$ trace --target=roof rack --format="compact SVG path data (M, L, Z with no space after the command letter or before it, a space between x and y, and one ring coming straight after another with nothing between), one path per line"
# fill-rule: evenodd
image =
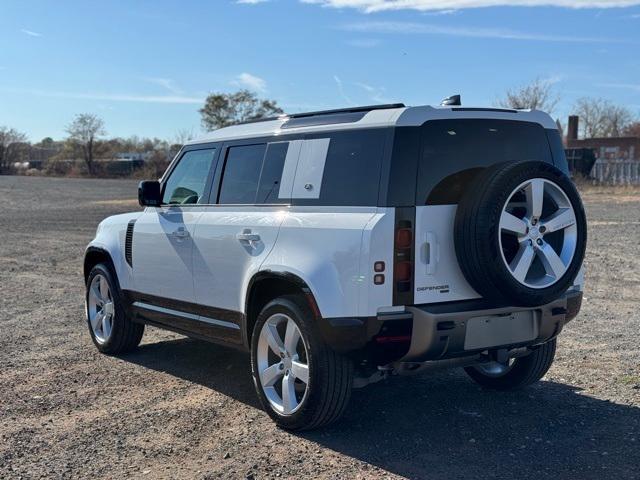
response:
M353 107L338 109L327 110L290 114L286 115L290 118L300 118L313 116L337 114L342 113L348 113L365 112L375 110L399 108L403 108L406 106L402 103L395 103L391 104L382 104L365 106Z
M402 103L394 103L392 104L383 104L345 108L341 109L324 110L318 111L306 112L290 114L281 114L274 116L260 118L248 120L234 124L239 125L247 124L270 121L281 119L292 119L345 113L351 113L366 112L375 110L399 108L404 108L406 105Z

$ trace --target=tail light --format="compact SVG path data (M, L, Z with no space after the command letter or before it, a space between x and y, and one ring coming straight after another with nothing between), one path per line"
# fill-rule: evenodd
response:
M394 278L393 293L394 305L409 305L413 304L414 267L414 236L415 208L407 207L409 208L396 208L396 215L394 241L394 263L393 274Z

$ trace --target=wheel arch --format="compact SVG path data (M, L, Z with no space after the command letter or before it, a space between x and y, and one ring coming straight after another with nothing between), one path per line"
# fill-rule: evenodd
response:
M278 297L289 294L298 294L303 295L317 318L321 316L315 297L307 283L301 278L293 273L285 272L277 272L268 270L256 273L249 281L245 298L245 310L243 332L243 340L246 347L250 346L252 331L260 312L268 302Z
M85 253L83 267L83 272L85 283L86 283L92 268L99 263L106 263L116 277L116 282L117 280L116 269L110 253L106 249L94 246L89 246Z

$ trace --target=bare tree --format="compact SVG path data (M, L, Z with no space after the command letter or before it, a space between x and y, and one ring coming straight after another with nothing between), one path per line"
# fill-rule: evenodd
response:
M69 135L69 141L76 145L82 150L82 154L89 174L94 174L94 159L96 142L97 138L106 134L103 120L93 114L78 114L71 124L67 126L66 131Z
M17 131L17 130L3 126L0 126L0 173L6 173L10 171L13 163L19 160L20 152L20 145L28 141L25 134Z
M624 134L628 136L639 137L640 137L640 121L635 121L629 125L625 128L625 130Z
M580 133L582 138L611 137L621 136L630 125L633 119L633 115L626 107L615 105L608 100L596 98L581 98L576 103L572 112L580 118Z
M212 94L207 97L204 107L198 111L201 113L203 127L207 130L213 130L249 120L254 120L283 113L282 109L278 107L276 101L265 99L259 99L255 94L248 90L242 90L231 94Z
M183 145L194 138L194 134L192 129L179 129L174 136L174 142L172 143L176 144Z
M551 114L559 102L559 96L553 90L553 84L547 80L537 78L532 82L527 85L513 89L508 90L505 98L498 100L498 106L505 108L520 109L528 109L541 110Z

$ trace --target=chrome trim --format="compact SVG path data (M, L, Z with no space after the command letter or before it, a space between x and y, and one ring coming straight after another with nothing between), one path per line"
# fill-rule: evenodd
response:
M132 304L135 307L181 317L191 320L203 322L222 327L236 330L240 330L240 326L234 323L189 313L158 306L137 301Z

